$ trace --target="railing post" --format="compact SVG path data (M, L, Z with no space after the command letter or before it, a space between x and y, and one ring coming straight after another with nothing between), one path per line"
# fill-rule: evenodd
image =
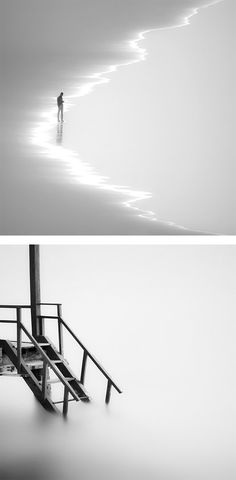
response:
M43 361L43 367L42 384L42 395L44 400L46 399L47 383L47 363L45 359Z
M57 305L57 309L58 323L58 333L59 347L59 351L62 356L63 354L63 326L61 322L61 318L62 314L61 305Z
M111 390L112 384L110 380L107 381L107 386L105 399L105 403L108 404L109 404L111 395Z
M40 335L44 335L44 319L40 318L41 312L41 308L40 301L41 303L40 288L40 249L39 245L29 245L30 277L30 287L31 309L32 336L36 338Z
M86 369L87 361L87 352L88 351L84 350L82 362L81 372L80 381L81 384L84 384L85 378Z
M22 341L21 322L21 308L17 308L16 310L17 316L17 369L19 375L21 372L21 353Z
M64 389L64 393L63 410L63 416L66 417L68 412L68 403L69 391L67 387L65 385Z

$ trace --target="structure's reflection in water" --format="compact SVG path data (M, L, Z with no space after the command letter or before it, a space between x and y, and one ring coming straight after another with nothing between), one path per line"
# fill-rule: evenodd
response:
M58 145L62 145L63 141L63 124L64 123L60 122L57 124L56 137L56 142Z

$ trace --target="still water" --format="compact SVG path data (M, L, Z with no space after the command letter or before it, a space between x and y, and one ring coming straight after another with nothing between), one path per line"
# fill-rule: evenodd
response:
M149 368L147 379L144 371L137 365L136 376L134 371L125 386L125 390L122 396L115 398L115 393L109 408L95 400L90 404L70 404L68 420L52 417L37 404L21 379L1 379L1 392L8 392L6 397L1 396L1 467L0 471L2 480L36 479L41 480L59 480L79 478L83 480L157 479L164 480L189 479L193 480L222 479L226 475L227 479L234 480L235 466L233 459L233 434L231 423L233 404L228 401L226 392L222 395L219 384L212 389L213 382L201 381L196 376L185 378L183 370L178 378L163 377L159 369ZM149 350L142 349L142 355L148 356Z
M122 396L113 391L110 406L104 404L105 382L89 364L85 385L91 396L91 404L70 403L67 421L44 412L20 378L0 378L1 480L37 479L58 480L80 478L84 480L147 480L233 480L236 471L235 458L235 381L234 377L235 353L235 247L225 246L72 246L41 246L42 301L63 301L63 317L123 390ZM27 247L1 247L1 270L2 284L0 301L27 301L27 282L22 282L22 272L27 279ZM77 375L80 369L80 352L65 336L65 356ZM54 340L56 330L51 322L47 327L47 335Z

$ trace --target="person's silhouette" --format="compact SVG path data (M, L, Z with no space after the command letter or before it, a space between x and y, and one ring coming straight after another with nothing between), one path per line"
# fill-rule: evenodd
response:
M58 97L57 97L58 113L57 118L58 116L58 121L59 123L61 119L61 122L65 121L63 119L63 102L64 104L63 97L63 93L62 91Z

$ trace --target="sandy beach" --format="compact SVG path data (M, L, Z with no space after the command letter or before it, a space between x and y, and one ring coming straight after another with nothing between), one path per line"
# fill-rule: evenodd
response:
M139 45L140 33L154 29L184 25L200 7L210 3L203 0L170 2L141 1L115 4L102 0L95 5L93 1L71 3L71 8L61 2L50 1L45 9L35 1L23 0L21 9L17 9L13 0L1 6L4 21L1 30L1 64L3 68L1 75L1 91L3 108L1 189L1 235L52 234L119 234L184 235L203 233L215 233L191 228L159 217L150 200L152 193L143 189L141 185L116 183L116 178L105 179L106 173L97 171L96 166L79 157L79 152L61 144L61 134L56 122L56 96L62 89L66 91L67 109L71 110L80 97L86 96L96 83L100 83L100 76L96 73L109 71L114 65L131 64L144 58L146 52ZM149 199L141 202L133 202L138 197ZM70 125L66 122L65 129L70 130Z

